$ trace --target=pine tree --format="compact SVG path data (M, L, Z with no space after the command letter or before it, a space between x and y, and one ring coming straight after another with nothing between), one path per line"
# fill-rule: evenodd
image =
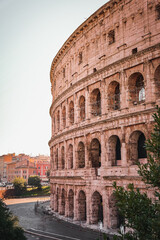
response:
M154 201L148 197L146 193L141 193L139 189L135 189L134 184L129 184L127 191L122 187L117 186L114 182L114 193L116 197L117 202L117 206L120 214L124 220L124 226L131 230L130 231L119 236L115 236L114 239L137 240L160 240L160 109L157 105L157 112L153 116L155 123L154 129L152 133L150 138L146 141L145 145L147 152L147 163L142 165L138 164L139 169L138 172L141 177L143 182L147 184L146 187L149 188L153 188L157 200Z
M24 232L22 228L18 225L18 221L17 217L14 217L7 207L4 202L0 199L0 239L3 240L26 240L26 237L24 236Z

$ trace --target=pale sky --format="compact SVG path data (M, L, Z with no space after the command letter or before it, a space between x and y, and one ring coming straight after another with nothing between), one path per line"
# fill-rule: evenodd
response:
M33 156L41 154L49 155L49 149L48 142L51 137L51 119L49 114L49 110L52 99L51 95L50 72L51 63L56 54L63 44L76 28L101 6L107 2L107 0L0 0L0 155L11 153L22 153L29 154Z

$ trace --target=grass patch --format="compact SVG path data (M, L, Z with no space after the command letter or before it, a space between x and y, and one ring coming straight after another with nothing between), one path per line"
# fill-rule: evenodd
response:
M3 197L7 199L7 198L22 197L31 197L46 196L50 196L50 186L43 186L41 187L43 188L39 189L36 187L31 188L33 187L31 187L27 188L25 192L24 192L20 195L16 196L14 190L15 189L8 189L3 193Z
M39 189L36 187L30 188L32 187L28 188L27 189L23 194L23 195L20 196L25 197L29 197L44 196L49 196L50 194L50 186L43 186L41 187L43 188Z

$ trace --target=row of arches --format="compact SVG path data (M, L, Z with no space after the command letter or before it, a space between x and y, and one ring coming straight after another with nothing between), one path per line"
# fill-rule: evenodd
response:
M57 187L54 193L54 190L53 193L53 201L51 202L52 206L51 206L54 211L59 213L60 215L64 215L67 217L72 218L79 221L86 222L89 217L89 223L92 224L97 224L100 222L104 223L104 203L103 196L98 192L100 191L94 191L92 195L91 194L90 199L87 199L87 196L85 191L84 190L80 190L77 195L75 193L73 189L69 189L68 193L64 188L61 189ZM117 228L121 225L121 221L116 205L116 201L114 195L115 194L111 194L108 200L104 199L107 204L110 222L110 228ZM87 217L87 213L92 213L88 216Z
M82 140L79 142L77 147L75 156L76 160L76 168L85 168L86 166L86 154L87 154L90 164L91 168L97 168L101 167L101 145L100 141L96 138L93 138L88 148L86 147ZM145 147L145 135L140 131L134 131L130 136L128 146L129 155L128 157L131 162L129 163L132 165L136 164L138 161L138 159L142 159L147 157L147 155L144 145ZM53 169L63 169L67 168L69 169L73 169L74 165L73 149L73 145L69 144L68 148L66 150L64 146L62 146L59 150L57 146L55 153L50 155L54 155L52 160L54 163ZM121 151L122 145L120 140L118 136L117 135L113 135L109 138L107 147L108 161L109 161L111 166L116 166L121 165ZM59 155L60 152L60 157Z
M143 74L139 72L132 73L128 80L128 97L129 105L136 105L145 101L146 97L146 95L145 90L146 86ZM66 126L66 118L68 117L70 125L74 124L75 120L75 105L73 100L72 99L69 103L68 110L68 114L66 111L66 106L63 106L61 116L60 115L60 110L57 111L53 118L54 130L54 131L58 130L59 132L60 128L60 123L62 123L62 127L65 128ZM121 86L119 82L115 80L115 81L110 82L107 92L108 105L108 109L111 110L117 110L121 108ZM97 89L93 89L90 95L89 101L90 107L90 112L91 116L100 116L102 111L101 107L102 103L102 99L101 92L99 88L95 88ZM86 118L86 100L85 96L81 95L79 98L78 103L76 106L76 111L78 110L79 114L78 115L79 121L84 121ZM156 98L159 97L160 87L160 64L156 69L154 74L155 92Z

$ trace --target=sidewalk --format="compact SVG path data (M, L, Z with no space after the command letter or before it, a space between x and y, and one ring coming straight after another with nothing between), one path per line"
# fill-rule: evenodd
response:
M41 201L39 202L43 201L47 201L50 200L50 197L46 196L47 197L43 196L41 197L37 197L23 198L8 199L6 199L3 201L7 204L5 205L10 205L23 203L27 203Z

